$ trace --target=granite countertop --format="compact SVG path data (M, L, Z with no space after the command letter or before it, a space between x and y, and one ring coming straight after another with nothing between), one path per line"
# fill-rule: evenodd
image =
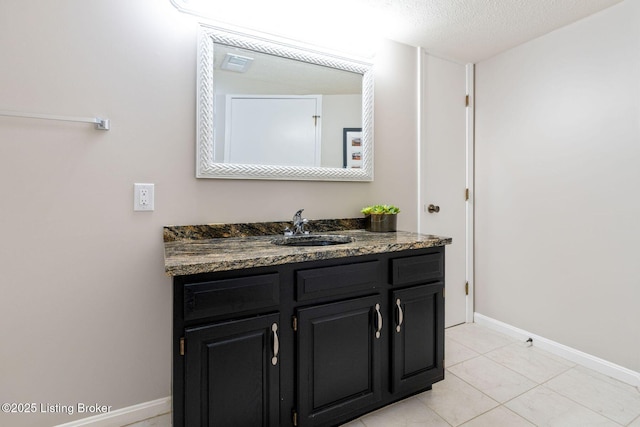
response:
M310 221L308 227L312 234L335 234L346 235L354 238L354 242L337 245L325 246L293 247L276 245L270 242L283 234L282 230L291 223L285 222L237 224L216 224L192 226L168 226L164 228L165 270L169 276L176 276L283 264L382 253L447 245L451 243L452 238L400 231L385 233L376 233L365 231L363 219L345 219Z

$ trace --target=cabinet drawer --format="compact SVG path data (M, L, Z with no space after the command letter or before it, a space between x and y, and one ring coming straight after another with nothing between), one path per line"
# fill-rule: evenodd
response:
M434 252L436 253L393 259L391 261L391 283L394 285L400 285L422 283L427 281L444 277L444 257L442 252Z
M279 292L279 273L268 274L190 284L184 285L184 320L192 320L209 317L239 313L245 313L278 306L280 301Z
M360 291L377 288L380 275L380 261L371 261L367 262L337 266L296 271L296 300L302 301L330 296L337 296L350 293L356 291Z

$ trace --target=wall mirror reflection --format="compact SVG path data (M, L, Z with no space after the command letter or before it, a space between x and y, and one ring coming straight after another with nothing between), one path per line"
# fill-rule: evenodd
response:
M197 177L204 178L266 179L365 181L373 180L373 78L370 64L352 59L312 50L280 40L270 39L203 25L200 29L198 52L198 126ZM344 135L347 129L356 135L348 141L354 146L347 146ZM358 161L346 162L346 155Z

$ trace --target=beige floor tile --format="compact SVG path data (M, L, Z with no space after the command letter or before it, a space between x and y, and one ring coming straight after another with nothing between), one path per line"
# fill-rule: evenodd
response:
M356 420L355 420L346 424L341 425L340 427L366 427L364 423L358 419Z
M531 380L483 356L481 356L461 363L451 367L449 371L460 378L497 401L503 403L535 387L537 384Z
M448 423L416 398L410 398L367 415L359 419L368 427L450 427Z
M505 406L534 424L541 427L619 427L620 425L589 409L543 386L539 386L534 389L506 403Z
M517 342L495 350L485 354L485 356L498 363L511 369L540 384L572 368L574 364L545 351L529 345Z
M500 406L462 425L461 427L534 427L534 425L518 415L503 406Z
M617 426L640 427L640 390L565 360L535 347L530 347L507 336L475 324L466 324L447 329L445 333L445 363L447 368L444 381L434 384L433 389L384 408L343 425L342 427L530 427L562 427ZM170 413L126 426L131 427L171 427Z
M605 416L623 425L627 425L640 415L640 392L634 387L583 367L578 366L549 381L545 386L552 390Z
M450 338L449 339L445 332L445 367L449 367L464 361L480 355L480 354L458 342Z
M482 326L475 324L465 324L453 327L446 330L445 335L449 338L479 353L483 354L517 341L516 340Z
M499 403L468 384L449 372L447 372L444 380L433 385L433 389L415 396L452 425L457 426L493 408L497 407Z

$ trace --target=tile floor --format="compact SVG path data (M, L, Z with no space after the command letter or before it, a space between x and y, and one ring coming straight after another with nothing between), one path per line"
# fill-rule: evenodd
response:
M433 389L377 411L342 426L345 427L398 427L443 426L485 427L556 426L560 427L611 426L640 427L640 390L634 387L610 378L476 324L466 324L447 329L445 348L446 375L444 381L434 384ZM170 416L168 414L134 424L128 427L170 427Z

